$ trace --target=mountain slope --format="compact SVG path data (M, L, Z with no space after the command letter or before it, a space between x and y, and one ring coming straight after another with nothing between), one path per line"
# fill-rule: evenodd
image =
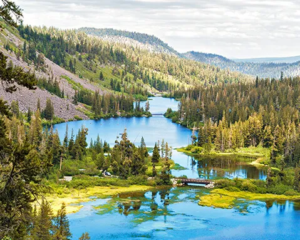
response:
M89 28L81 28L77 31L87 33L85 34L96 36L108 41L111 41L121 43L126 43L130 45L135 45L136 47L140 47L148 50L153 52L162 53L175 54L173 55L179 56L180 54L166 43L161 40L155 36L141 33L125 31L118 30L106 28L105 29Z
M7 29L0 33L0 49L8 58L8 64L12 66L18 66L27 71L34 72L38 79L37 90L29 93L23 89L13 95L5 94L3 86L0 92L2 97L10 103L14 100L20 102L20 109L25 112L29 107L32 111L36 110L38 98L43 109L48 98L53 102L55 115L65 120L74 119L76 115L81 118L106 117L130 114L141 114L132 107L134 100L146 100L148 96L159 93L166 94L178 90L188 89L198 85L214 85L244 81L254 81L250 77L239 73L221 69L217 67L178 57L174 54L154 51L134 45L106 40L74 30L60 30L53 28L45 28L26 26L21 25L18 29ZM156 38L151 36L135 34L134 39L141 35L144 42L153 42L166 49L165 45Z
M20 67L26 71L34 72L38 79L49 78L54 78L58 80L61 88L68 97L63 99L55 95L44 89L37 87L37 89L33 91L21 86L18 86L18 90L12 94L5 91L5 86L0 83L0 96L10 104L14 101L19 102L19 107L22 112L27 112L28 108L35 112L38 100L40 100L41 109L45 108L47 99L50 99L53 105L55 114L58 117L66 121L72 119L76 116L83 119L88 119L88 117L77 109L79 108L73 104L72 100L75 90L68 83L58 72L63 72L67 75L72 75L72 74L46 58L44 60L46 63L44 71L37 70L34 65L28 64L13 51L5 49L15 47L19 48L23 47L24 41L19 37L6 30L3 30L0 35L0 51L4 53L8 58L9 64ZM78 81L77 76L72 76L73 81Z
M189 52L184 54L183 54L186 58L190 59L204 63L211 64L218 67L222 69L228 69L232 71L236 71L253 76L257 76L261 78L280 78L282 71L284 76L288 77L292 77L300 75L300 62L290 63L262 63L242 62L238 62L231 60L219 55L202 53L196 52Z

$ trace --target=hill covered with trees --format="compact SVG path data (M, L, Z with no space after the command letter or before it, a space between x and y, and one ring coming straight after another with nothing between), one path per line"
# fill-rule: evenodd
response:
M118 115L134 114L132 108L127 114L125 109L120 108L120 102L113 103L113 112L104 108L103 102L100 109L96 115L93 103L97 91L101 97L106 94L106 98L127 100L130 102L142 100L146 100L148 96L158 93L166 93L177 90L189 88L196 85L213 85L243 81L251 81L251 78L241 74L220 69L216 67L180 58L174 55L154 52L120 43L108 41L73 30L60 30L53 28L43 28L20 25L18 29L14 29L3 23L5 29L0 35L1 49L8 58L9 65L20 67L34 73L38 77L37 91L29 92L23 88L11 95L0 89L5 99L10 102L18 101L21 112L25 112L29 109L35 110L39 99L43 109L46 105L46 100L50 99L54 107L55 115L64 120L74 119L74 117L82 119ZM154 37L152 41L158 41ZM146 37L142 38L145 42Z
M175 50L169 46L169 45L158 38L152 35L145 34L136 32L131 32L127 31L117 30L109 28L102 29L92 28L82 28L78 29L79 32L83 32L89 35L97 36L104 39L117 42L132 44L139 43L143 44L141 45L136 45L142 47L143 47L157 53L167 53L172 54L177 56L181 55ZM132 40L134 41L130 41L130 39Z

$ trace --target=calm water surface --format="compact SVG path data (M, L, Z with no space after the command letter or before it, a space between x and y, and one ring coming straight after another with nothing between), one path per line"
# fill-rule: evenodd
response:
M210 191L200 187L187 187L185 188L172 188L146 192L125 194L105 199L99 199L83 204L84 206L78 213L69 215L71 230L73 234L73 239L78 239L83 232L89 232L92 239L235 239L300 239L299 224L300 216L299 203L291 202L279 202L240 201L234 209L216 209L198 206L199 196L206 194ZM143 136L148 147L153 147L156 141L164 139L174 148L185 146L190 143L191 131L161 116L155 116L151 118L118 118L114 119L81 121L59 124L54 127L59 133L62 140L68 123L69 136L72 128L75 135L82 126L89 128L88 141L96 139L98 135L112 145L122 132L127 129L129 139L137 145ZM192 178L199 178L216 179L225 177L231 179L237 177L241 178L266 179L266 169L259 169L251 165L243 163L243 159L238 159L231 157L196 159L174 150L172 159L186 170L172 170L172 174L176 176L185 175ZM157 114L164 113L169 106L175 111L179 103L173 99L159 98L154 98L150 101L150 112Z

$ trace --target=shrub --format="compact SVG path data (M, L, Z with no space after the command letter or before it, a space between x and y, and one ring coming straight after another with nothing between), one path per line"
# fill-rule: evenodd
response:
M263 194L267 193L267 189L264 187L257 187L257 193Z
M194 147L191 149L192 154L193 153L199 154L202 153L204 149L201 147L196 147L198 146Z
M185 150L190 151L193 147L193 145L188 145L185 149Z
M257 186L252 183L249 181L244 181L241 186L241 190L243 191L256 192L257 190Z
M77 121L84 120L82 118L76 115L75 114L74 119L79 120Z
M181 179L187 179L187 176L185 175L183 175L177 178Z
M224 189L229 191L232 192L238 192L241 190L239 188L230 186L229 187L225 187Z
M279 194L286 194L284 193L290 191L288 190L293 190L292 187L282 184L278 184L268 189L269 194L270 193L277 194L281 195Z
M216 187L219 188L234 187L235 187L235 182L229 179L220 179L222 180L217 180L215 184Z
M129 183L133 185L144 185L148 184L148 176L144 175L139 175L137 176L132 176L128 178Z
M284 194L288 196L292 196L299 195L299 193L297 191L293 190L289 190L284 193Z

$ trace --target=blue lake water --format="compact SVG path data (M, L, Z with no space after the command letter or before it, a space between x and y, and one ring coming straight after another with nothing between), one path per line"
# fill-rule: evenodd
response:
M113 198L102 199L98 199L92 202L83 203L84 207L77 213L69 215L73 239L78 239L83 232L89 232L91 239L194 239L240 240L242 239L253 240L279 240L300 239L299 227L300 209L299 203L287 202L266 202L254 201L242 202L236 207L232 209L216 209L208 207L202 207L198 205L199 198L198 195L205 194L209 191L194 187L186 187L184 188L174 188L156 191L150 191L143 193L121 194ZM113 206L112 211L109 206Z
M299 222L300 218L299 203L285 201L279 202L242 201L235 209L217 209L198 206L199 195L207 194L209 190L199 187L187 187L185 188L175 188L116 196L112 198L98 199L87 203L83 203L84 207L77 213L69 215L71 231L74 239L78 239L83 232L89 232L92 239L235 239L300 239ZM54 129L58 131L62 140L64 136L67 124L71 135L72 128L75 135L82 126L88 128L88 142L98 136L112 145L117 138L126 129L130 140L137 145L143 136L148 147L153 147L156 142L163 139L174 148L185 146L191 142L191 131L161 116L155 116L150 118L121 118L98 120L79 121L55 125ZM226 178L237 178L266 179L266 169L260 169L248 164L243 164L240 160L232 158L224 158L202 159L198 160L174 150L172 158L175 162L186 168L185 170L172 170L172 175L179 176L185 175L191 178L201 178L214 179L226 177ZM157 114L164 113L169 106L175 111L179 103L173 99L159 98L154 98L150 101L150 112Z

